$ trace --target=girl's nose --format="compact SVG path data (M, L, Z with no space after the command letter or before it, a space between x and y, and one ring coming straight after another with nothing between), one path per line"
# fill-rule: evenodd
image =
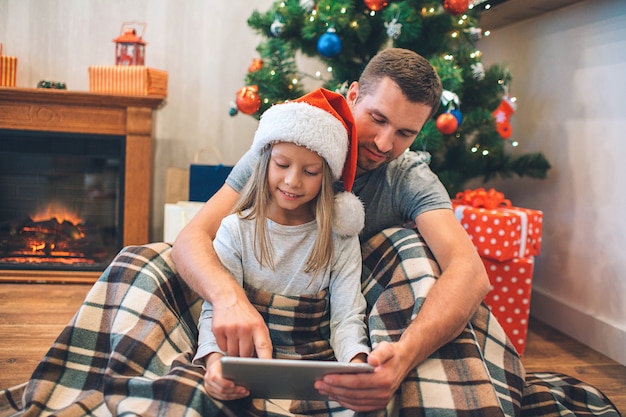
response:
M294 187L298 186L300 183L300 176L296 169L291 169L286 173L285 178L284 180L287 185Z

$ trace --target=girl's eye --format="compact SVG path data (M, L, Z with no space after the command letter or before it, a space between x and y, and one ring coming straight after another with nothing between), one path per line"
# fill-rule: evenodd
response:
M305 171L306 175L313 176L315 176L319 174L319 172Z

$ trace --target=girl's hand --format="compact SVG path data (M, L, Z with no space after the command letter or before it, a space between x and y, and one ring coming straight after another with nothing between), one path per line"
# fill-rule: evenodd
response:
M224 356L220 353L215 352L208 355L205 362L206 366L206 372L204 376L204 386L207 392L210 396L219 400L225 401L238 399L246 397L249 395L249 391L244 387L236 384L231 380L223 378L220 358Z

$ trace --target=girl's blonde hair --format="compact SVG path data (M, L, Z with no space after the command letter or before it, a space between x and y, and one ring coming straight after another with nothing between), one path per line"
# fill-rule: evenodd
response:
M255 257L262 267L266 265L273 270L274 266L273 259L273 246L266 227L267 210L271 197L267 181L267 176L273 144L268 144L261 150L259 160L238 201L233 210L240 218L248 220L255 219L254 246ZM307 260L305 272L315 274L328 268L331 264L333 252L333 241L332 222L334 207L334 196L332 174L329 166L323 157L322 186L318 195L312 202L314 206L314 212L318 233L312 249ZM250 211L244 214L246 210Z

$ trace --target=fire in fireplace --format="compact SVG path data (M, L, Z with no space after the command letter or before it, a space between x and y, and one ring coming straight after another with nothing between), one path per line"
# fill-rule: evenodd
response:
M45 210L39 212L23 221L7 223L0 231L0 241L4 246L1 260L6 264L29 265L48 265L53 264L79 266L91 266L106 261L108 257L105 245L97 228L90 227L77 214L72 213L60 204L51 203Z
M124 137L112 135L90 135L46 132L46 133L0 130L0 269L93 270L103 270L122 246L124 147Z

